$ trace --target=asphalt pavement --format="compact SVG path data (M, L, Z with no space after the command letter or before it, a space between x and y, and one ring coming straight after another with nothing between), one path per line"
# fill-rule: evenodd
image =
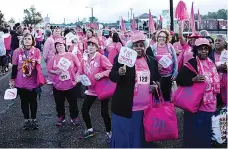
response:
M40 100L38 98L38 107L37 118L39 125L39 130L27 131L23 130L22 127L24 122L23 115L20 108L20 98L14 99L16 100L7 101L3 99L4 93L8 86L8 82L10 78L10 71L5 75L0 77L0 148L108 148L109 144L106 143L105 136L105 129L104 125L103 120L100 114L100 104L97 100L92 107L90 112L92 121L92 124L95 131L95 136L86 140L78 140L79 136L83 133L85 129L85 125L83 121L80 112L79 116L80 122L81 122L79 126L71 126L68 109L68 104L66 101L67 125L64 127L58 127L54 125L57 119L57 115L55 110L55 106L54 99L52 93L52 85L46 85L42 88L43 92ZM182 146L183 138L183 111L179 109L176 109L178 120L179 134L179 138L176 140L157 142L154 143L156 147L161 148L176 148ZM83 99L78 99L78 104L80 110L82 106ZM45 67L44 63L41 67Z

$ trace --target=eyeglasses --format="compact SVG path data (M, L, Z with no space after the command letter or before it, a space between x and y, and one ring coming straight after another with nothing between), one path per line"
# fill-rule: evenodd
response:
M158 38L161 38L166 39L168 37L162 36L158 36Z

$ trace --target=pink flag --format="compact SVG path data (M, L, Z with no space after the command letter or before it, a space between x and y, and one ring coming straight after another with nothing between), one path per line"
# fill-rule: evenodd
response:
M162 16L160 14L160 22L164 21L163 20Z
M201 22L201 18L200 13L198 8L198 18L199 24Z
M189 18L187 8L185 3L181 0L180 1L177 6L176 8L175 15L175 19L176 17L179 21L188 20Z
M137 27L137 24L133 13L133 19L131 27L133 31L136 31Z
M151 11L149 9L149 33L153 33L155 30L155 28L153 18L151 14Z
M194 3L193 1L192 3L191 14L190 18L190 22L193 34L194 33L196 32L195 28L195 24L194 13L194 5L193 7Z
M123 18L121 18L121 29L123 33L127 31L126 30Z

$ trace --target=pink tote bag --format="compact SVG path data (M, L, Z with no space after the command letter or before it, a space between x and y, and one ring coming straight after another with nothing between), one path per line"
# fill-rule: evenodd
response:
M116 83L114 83L107 77L105 77L98 81L96 81L95 90L96 93L99 100L103 100L108 99L112 97L116 88Z
M201 101L204 95L206 87L206 83L202 82L203 83L195 83L191 86L183 87L182 86L178 87L178 89L174 92L172 97L172 101L175 105L176 106L182 109L193 113L197 112L200 106ZM196 70L187 62L185 65L187 67L192 71L197 74L198 74Z
M160 102L155 104L154 101L154 99L152 99L151 106L144 110L144 119L143 117L144 128L145 140L148 142L160 141L176 139L178 138L178 131L177 118L176 116L174 104L173 104L169 102L164 102L164 98L162 96L158 98Z
M41 65L40 64L36 64L37 76L37 83L38 87L40 87L46 84L46 79L43 74L41 69Z

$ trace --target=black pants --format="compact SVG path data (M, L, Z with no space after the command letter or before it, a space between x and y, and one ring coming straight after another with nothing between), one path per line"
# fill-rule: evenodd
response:
M18 88L18 93L20 97L21 101L21 108L24 115L25 120L26 119L30 119L30 115L29 115L31 111L31 119L36 119L37 109L37 92L34 90L36 89L30 90L19 88Z
M90 96L86 95L86 96L83 103L82 110L82 115L83 119L86 124L87 129L88 129L92 128L91 121L89 113L89 111L91 107L97 98L96 96ZM105 127L106 127L106 131L109 132L111 131L111 120L109 115L108 106L109 100L104 100L100 101L101 103L101 115L104 121Z
M55 100L56 105L56 109L58 117L62 117L61 116L65 118L65 99L67 99L69 104L69 108L70 114L71 119L77 118L78 116L79 110L78 112L77 97L77 92L76 87L73 88L69 90L61 91L63 90L57 90L57 89L53 87L53 92Z
M168 76L170 77L161 77L160 83L161 85L161 90L165 101L171 101L171 95L170 97L172 85L172 79L171 81L172 76Z
M6 55L2 56L0 56L0 66L5 67L6 65L6 61L5 63L6 59ZM3 68L2 67L2 69L3 69Z

